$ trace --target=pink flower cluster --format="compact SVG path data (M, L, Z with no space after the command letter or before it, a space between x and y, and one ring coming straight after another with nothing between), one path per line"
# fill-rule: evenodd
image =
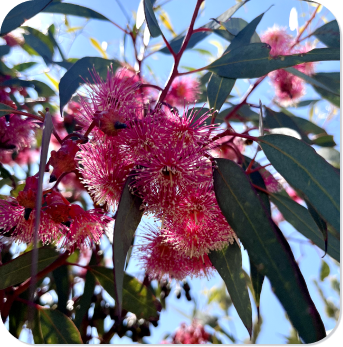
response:
M286 107L297 103L301 97L305 95L305 85L304 80L282 69L269 73L270 80L275 89L276 97L277 102ZM272 56L297 54L301 53L305 53L312 49L312 47L305 45L301 46L297 45L293 47L295 41L293 37L287 33L285 28L281 28L276 25L274 26L261 35L261 41L269 44L271 47L270 55ZM314 63L310 62L301 64L293 67L301 72L310 76L314 73Z
M201 323L196 320L193 320L192 324L188 326L184 323L181 324L180 328L176 331L172 337L172 341L171 344L204 344L208 343L211 335L205 331L204 327ZM166 339L160 343L163 344L170 344Z
M91 92L89 100L82 99L83 112L78 119L85 127L92 127L92 140L85 144L79 145L80 150L77 154L79 170L85 184L95 203L103 205L108 209L117 207L125 183L128 177L132 179L131 191L142 199L141 207L147 215L152 215L160 223L159 227L150 225L143 230L142 243L137 248L136 254L141 261L144 269L151 279L165 276L179 280L187 276L207 276L211 273L212 267L207 254L211 251L220 249L235 241L235 235L222 214L215 198L212 179L212 165L209 144L216 126L208 126L204 124L210 114L201 115L193 110L187 110L181 115L165 106L158 107L152 110L136 96L141 84L132 77L123 78L124 72L115 74L109 70L106 82L94 73L95 85L89 85Z

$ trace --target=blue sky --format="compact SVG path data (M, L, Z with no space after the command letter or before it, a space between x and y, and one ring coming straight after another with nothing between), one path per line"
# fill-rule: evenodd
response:
M275 24L288 28L289 32L296 36L295 31L291 32L288 27L290 10L295 7L299 15L299 23L301 27L315 8L305 2L290 0L251 0L233 16L242 18L249 22L273 5L265 15L258 27L257 32L261 33ZM121 58L121 48L122 32L110 23L94 20L90 20L81 34L71 43L65 34L60 35L61 44L68 57L100 56L99 52L90 43L91 37L108 44L107 53L109 57ZM291 328L285 317L285 312L271 290L269 281L265 280L261 298L261 312L264 322L258 343L283 343ZM323 310L323 304L312 282L312 278L318 278L321 261L322 251L314 247L291 242L292 249L307 283L311 295L321 314L327 331L335 327L334 320L327 318ZM171 333L183 322L191 322L179 310L190 316L194 306L183 298L177 301L172 291L167 301L168 310L162 312L158 328L151 328L152 336L146 339L150 343L159 343L166 333ZM192 15L196 0L172 0L163 7L170 17L173 28L177 34L186 29ZM80 0L69 2L82 5L93 9L106 16L123 27L126 25L126 19L115 1L104 1ZM209 314L220 314L216 306L206 307L207 298L202 292L212 287L221 285L221 278L217 275L209 280L197 279L191 281L192 293L198 303L197 309L201 310L210 309ZM340 118L338 113L332 121L327 121L325 117L328 113L328 102L320 101L314 111L314 121L324 126L328 133L334 135L339 150L340 140ZM147 59L146 63L155 73L159 85L163 86L169 75L173 61L171 56L156 53ZM195 27L199 27L216 17L235 4L235 1L212 0L207 2L201 16L197 19ZM229 331L234 327L233 333L242 341L249 336L233 307L230 312L230 325L227 321L222 325ZM266 79L248 100L252 103L258 103L259 98L268 107L273 97L272 88ZM198 68L208 64L207 57L187 50L179 66L190 66ZM226 42L213 34L195 47L210 51L216 57L220 46L225 46ZM31 23L40 23L44 28L53 22L57 24L62 22L64 16L44 14L36 16ZM313 22L312 29L324 24L324 20L330 21L335 17L324 7ZM235 85L233 102L239 102L239 98L249 86L249 82L241 79ZM316 71L340 71L340 62L323 62L317 64ZM298 239L306 240L290 226L283 222L280 226L285 235ZM121 1L129 15L138 8L138 0ZM70 27L84 26L86 20L68 16ZM142 276L137 261L131 261L128 269L131 274ZM299 116L308 118L310 107L289 110ZM48 82L41 70L32 69L32 77ZM54 68L48 72L58 80L66 70ZM307 85L307 96L303 99L315 99L319 97L311 87ZM332 270L331 275L339 276L339 271L328 256L325 258ZM113 343L131 343L131 339L114 337ZM248 257L243 250L243 266L249 273ZM13 61L27 61L27 56L12 56ZM131 42L127 43L127 55L132 55ZM148 68L143 65L143 75L150 76ZM151 44L161 43L161 38L151 39ZM167 38L173 38L170 33L163 27L162 28ZM328 297L334 294L327 287L325 292ZM253 304L253 314L256 319L256 311Z

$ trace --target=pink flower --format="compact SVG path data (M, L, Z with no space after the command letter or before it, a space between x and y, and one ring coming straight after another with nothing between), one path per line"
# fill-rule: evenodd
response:
M208 276L212 273L213 267L207 255L202 258L190 257L179 254L172 243L166 239L164 230L160 230L150 225L148 234L142 237L148 243L138 246L136 254L141 262L143 268L150 279L160 279L164 277L174 278L177 280L181 280L187 276L193 276L197 277Z
M208 343L211 335L205 331L204 327L201 323L194 319L192 322L192 324L188 326L184 323L182 323L180 327L175 333L173 337L173 344L203 344Z
M279 182L279 181L275 179L273 175L267 170L263 168L259 170L259 172L263 179L266 186L266 189L271 192L274 193L280 192L282 190L282 186Z
M274 26L270 28L260 36L262 42L269 44L271 47L270 56L286 55L290 55L289 51L294 39L291 35L287 34L286 28L282 28L275 24Z
M83 177L82 181L97 204L102 205L107 203L108 207L117 207L125 181L134 165L128 160L126 155L120 149L116 138L111 138L107 137L104 139L96 139L92 142L80 146L80 151L78 154L78 159L79 171Z
M181 77L183 78L178 78L174 80L166 97L165 100L167 103L173 106L179 106L183 107L187 103L194 103L199 93L199 82L191 77Z

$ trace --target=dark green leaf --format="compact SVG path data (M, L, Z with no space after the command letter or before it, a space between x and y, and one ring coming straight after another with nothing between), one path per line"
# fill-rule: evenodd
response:
M255 124L256 125L258 125L259 121L259 114L251 110L251 109L248 105L244 105L237 111L238 112L231 117L230 116L230 121L237 122L251 122ZM223 123L224 121L226 116L233 110L236 105L234 105L230 108L224 110L219 113L217 117L218 120L222 120Z
M6 45L1 45L0 48L0 57L6 55L10 52L10 47Z
M9 106L5 104L0 103L0 117L5 116L9 114L11 114L11 113L14 109Z
M340 32L338 24L336 20L334 20L330 22L325 24L319 28L315 30L316 31L312 34L314 35L322 42L329 47L333 47L338 48L340 47Z
M237 234L253 262L261 273L269 278L274 292L280 301L303 340L307 343L318 341L326 336L324 325L310 296L305 282L289 246L282 233L266 214L260 201L251 185L247 176L237 164L229 160L223 159L216 159L218 169L214 170L214 188L218 203L229 224Z
M251 336L252 332L252 313L250 300L248 291L242 268L242 257L241 250L238 244L235 241L234 243L219 251L213 251L209 253L209 257L213 266L215 267L224 281L233 303L243 323Z
M1 36L8 33L13 30L22 25L24 22L43 10L48 4L52 2L52 0L34 0L32 1L26 1L20 4L15 7L8 13L3 22L1 27L0 34Z
M18 70L16 71L20 72L24 71L32 67L33 66L39 64L36 62L26 62L28 63L23 63L15 65L14 65L13 69Z
M109 19L97 12L86 7L74 4L66 3L53 2L42 11L42 12L53 13L58 13L66 15L71 15L81 17L96 19L101 20L110 21Z
M207 31L194 33L191 37L186 49L190 49L194 47L194 46L205 38L213 32L220 31L226 31L224 30L219 30L220 26L217 22L213 20L200 28L211 29L211 31ZM231 18L232 15L248 1L241 2L233 6L222 14L217 17L217 21L221 21L224 22ZM169 42L171 46L175 53L179 52L185 37L185 35L179 35ZM227 33L222 36L230 40L233 39L234 36ZM169 54L170 53L167 47L165 47L158 52ZM220 34L222 33L217 33Z
M327 92L334 94L334 95L339 97L340 96L339 91L338 91L331 89L330 85L327 85L320 82L314 77L312 77L303 73L300 71L292 67L288 67L290 68L285 68L284 70L302 79L313 86L318 88L323 89Z
M161 310L161 304L146 287L145 285L129 275L125 274L123 285L123 299L122 308L135 314L139 318L149 319L150 318L157 318L158 314L157 312ZM115 299L113 273L112 269L96 266L91 266L90 270L105 290Z
M218 76L216 74L212 74L208 83L207 90L208 101L210 108L214 108L214 110L220 110L220 109L230 94L236 80L234 79L229 79Z
M328 275L329 277L330 272L330 268L326 262L322 260L322 265L320 271L320 280L323 281L324 281L324 280Z
M81 338L80 333L72 321L65 315L57 310L43 309L43 308L36 311L36 317L35 321L38 326L36 330L40 331L39 337L39 341L44 341L44 344L82 344L83 342Z
M253 292L257 308L258 318L260 318L260 297L264 280L265 276L259 272L256 265L250 260L250 271L251 281L253 288Z
M296 189L301 191L323 218L334 227L337 231L340 230L340 199L339 194L340 180L339 175L334 168L316 153L314 149L305 143L292 137L281 135L267 135L260 138L260 144L267 157L275 168L287 181L292 186Z
M9 331L12 335L18 339L22 330L22 328L27 318L27 305L22 302L18 301L14 301L11 307L9 314ZM29 299L27 298L28 294L28 291L25 292L19 296L22 299Z
M329 101L334 105L338 107L340 107L340 73L338 72L332 72L330 73L318 73L312 76L312 78L316 80L320 83L330 87L331 90L335 91L336 95L331 93L326 90L316 86L313 86L316 91L317 92L324 98Z
M274 203L285 219L287 221L298 231L313 242L316 245L325 252L325 244L323 236L317 225L306 208L297 203L290 198L281 194L274 193L270 195L271 201ZM335 239L330 237L328 241L328 254L332 257L338 261L340 261L339 241Z
M76 310L75 316L74 323L76 327L80 330L81 325L83 319L87 313L89 309L91 304L91 300L94 292L95 284L95 279L91 272L89 271L88 270L86 276L85 281L85 285L83 293L78 303L77 302L77 306L81 306Z
M235 37L232 41L228 48L225 50L224 54L228 53L229 52L242 46L248 45L251 41L252 38L255 33L255 31L262 18L264 14L263 12L262 14L257 17L241 30ZM226 22L222 24L226 27Z
M323 61L340 60L340 50L336 48L330 48L314 49L306 53L284 56L273 58L269 56L270 48L267 44L261 43L254 43L240 47L229 52L208 66L207 65L207 70L214 72L220 76L228 78L242 79L243 78L254 78L263 76L274 70L275 70L301 64L305 62Z
M313 99L311 100L305 100L300 102L295 106L298 107L304 107L309 105L314 104L319 101L321 100L317 99Z
M327 223L323 220L315 209L309 201L306 198L304 199L308 208L308 210L313 219L317 225L323 236L323 237L325 244L325 254L327 253L328 237Z
M114 72L120 65L116 60L109 60L97 57L84 57L76 62L65 74L62 78L59 85L60 101L60 110L62 115L64 106L68 103L70 99L80 85L91 76L90 71L94 67L97 72L102 78L106 79L108 68L112 64Z
M35 80L26 81L15 78L9 80L7 80L1 83L2 85L11 86L27 87L34 88L39 96L46 97L54 96L56 93L47 85L43 82Z
M70 291L69 274L68 267L66 266L60 266L52 272L56 287L56 293L58 297L58 304L57 309L61 312L65 314L67 314L68 311L66 305L67 307L67 302L69 298Z
M334 147L336 144L332 135L321 135L323 136L318 136L314 138L313 137L312 144L317 145L323 147Z
M144 0L143 4L144 8L145 19L151 36L152 37L154 38L159 36L163 34L160 28L154 13L153 6L150 0Z
M340 168L340 152L333 148L321 148L316 152L320 155L329 163L333 166L338 169Z
M0 266L0 290L16 285L24 281L30 277L31 262L32 254L32 250L22 255L7 263ZM42 270L52 263L58 258L59 255L60 254L53 249L49 248L39 248L38 251L38 255L37 270L38 272Z
M134 234L142 218L143 212L140 208L142 203L142 199L130 193L130 185L133 179L131 176L126 181L119 203L116 215L116 218L113 235L113 262L114 266L113 270L114 276L114 287L116 304L119 314L121 311L122 295L122 291L124 276L125 258L126 260L127 253L131 245Z

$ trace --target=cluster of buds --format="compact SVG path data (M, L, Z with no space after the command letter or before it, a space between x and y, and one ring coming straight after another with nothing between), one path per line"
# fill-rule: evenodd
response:
M204 327L201 323L194 319L191 325L187 325L183 322L181 325L173 335L172 340L170 343L168 340L163 340L160 344L205 344L209 342L211 335L205 331Z
M305 95L305 82L300 78L282 69L269 73L270 80L275 89L276 101L282 106L287 107L297 103L301 97ZM288 55L305 53L309 51L313 48L308 45L299 46L294 44L296 43L293 37L287 33L285 28L281 28L276 25L274 26L261 35L261 41L270 45L271 47L270 55L275 57L281 55ZM309 62L294 66L294 68L307 75L311 76L314 72L314 62Z

